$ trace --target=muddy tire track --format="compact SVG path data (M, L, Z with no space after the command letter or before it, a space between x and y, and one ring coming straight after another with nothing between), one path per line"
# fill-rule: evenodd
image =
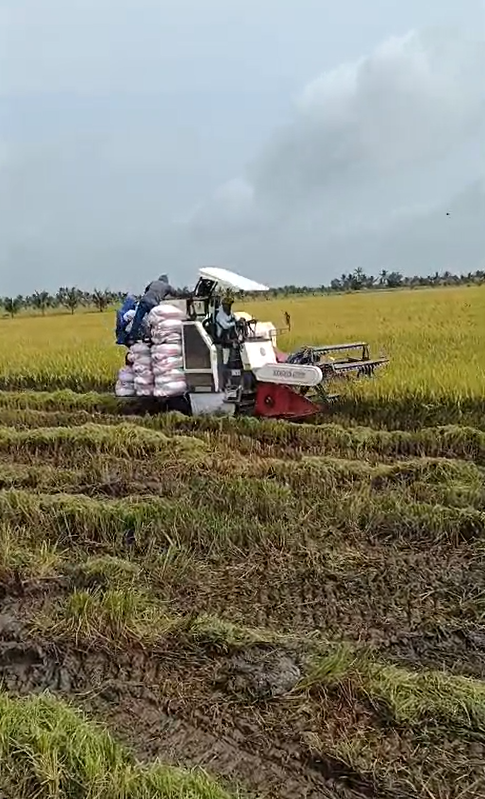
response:
M201 766L215 774L243 784L253 791L264 792L265 796L286 799L303 796L313 799L324 797L386 799L387 794L378 791L371 782L351 772L342 764L330 758L317 764L294 735L294 740L269 735L258 721L259 711L223 700L220 691L202 696L196 686L203 669L191 679L186 668L181 669L176 658L157 659L141 653L96 653L58 646L43 641L0 640L0 679L7 690L19 696L48 691L73 701L95 716L103 718L122 740L142 759L160 758L171 763L183 766Z

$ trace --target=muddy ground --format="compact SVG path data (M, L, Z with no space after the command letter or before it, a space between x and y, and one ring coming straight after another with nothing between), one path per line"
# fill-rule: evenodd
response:
M48 691L75 703L94 717L104 719L112 731L144 761L160 757L165 761L186 766L202 766L214 774L266 796L286 798L331 796L352 799L363 796L384 797L390 795L330 757L318 756L303 744L305 719L299 714L292 717L283 697L295 686L302 672L299 654L271 647L255 647L234 655L202 657L195 652L175 646L169 651L155 655L138 650L91 651L34 637L25 631L25 620L42 604L39 593L35 599L2 597L0 622L0 676L6 688L17 696Z
M30 622L66 592L63 584L9 583L4 585L0 608L0 676L6 689L17 696L48 691L84 709L92 718L104 720L112 732L144 761L156 758L181 766L202 766L213 775L268 799L339 797L343 799L402 799L421 796L422 787L436 770L443 772L440 779L450 780L449 797L478 797L473 781L452 791L453 763L442 757L442 749L451 750L470 767L485 763L485 746L471 737L453 741L440 731L435 747L431 737L424 745L415 732L393 726L372 703L355 694L351 687L303 695L293 692L307 666L307 654L297 646L257 644L223 652L209 647L203 649L169 638L156 652L137 647L77 644L31 633ZM349 765L332 743L358 731L380 738L375 747L383 768L372 773ZM394 643L407 651L406 660L421 662L420 645L439 659L435 641L408 642ZM485 668L485 642L480 638L470 647L477 669ZM463 648L460 637L439 644L448 657ZM403 768L416 769L415 783L393 779Z
M309 669L307 650L297 642L215 646L168 636L156 648L110 638L91 641L45 631L37 621L79 589L100 593L110 588L109 576L78 567L89 556L115 556L139 567L142 587L174 617L207 614L226 622L306 640L316 633L329 641L369 648L376 661L412 670L433 669L480 680L485 679L485 563L479 533L464 540L418 540L397 534L379 538L363 525L349 535L315 520L312 533L307 532L305 516L291 520L298 534L275 543L275 537L252 543L250 550L228 545L225 551L185 547L183 560L156 572L135 535L121 546L118 538L72 540L54 570L47 568L43 555L27 569L29 546L45 534L37 519L23 525L19 553L11 554L12 541L0 547L0 680L14 696L49 691L84 709L91 718L104 720L112 732L143 760L157 759L184 766L202 766L217 777L267 799L338 797L342 799L409 799L427 796L439 799L474 799L485 794L485 730L457 729L428 717L420 725L397 723L383 703L365 693L354 674L331 688L297 689ZM68 491L75 506L76 497L88 496L106 503L118 499L168 495L184 483L184 474L156 474L149 457L89 479L89 458L51 446L48 454L27 449L14 458L7 452L0 464L35 464L47 470L25 477L25 472L0 474L0 488L17 488L46 497ZM253 520L249 504L241 510L242 524L249 526ZM294 511L291 497L285 495L288 518ZM343 499L354 490L348 484L341 489ZM45 537L50 546L55 538L54 527ZM232 509L220 506L218 519Z

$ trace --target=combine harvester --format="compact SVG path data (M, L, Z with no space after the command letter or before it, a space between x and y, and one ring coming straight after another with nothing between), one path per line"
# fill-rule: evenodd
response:
M272 323L255 320L248 313L234 312L237 322L234 336L230 344L219 341L216 332L216 317L223 291L267 292L270 288L222 268L204 267L199 270L199 279L191 296L184 299L169 299L160 305L176 306L184 314L181 323L182 367L187 388L181 396L136 398L148 412L162 412L178 410L190 415L218 414L300 421L324 412L339 396L331 391L336 381L351 378L372 377L376 369L388 363L388 358L371 359L368 344L364 342L302 347L290 355L283 355L276 347L277 330Z

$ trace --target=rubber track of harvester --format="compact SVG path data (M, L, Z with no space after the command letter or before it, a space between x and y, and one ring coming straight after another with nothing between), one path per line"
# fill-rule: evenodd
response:
M252 393L248 394L242 396L240 403L236 406L235 415L237 417L254 417L256 395Z

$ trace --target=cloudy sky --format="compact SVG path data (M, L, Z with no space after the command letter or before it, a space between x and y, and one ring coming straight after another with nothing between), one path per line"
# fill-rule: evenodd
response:
M309 0L0 0L0 295L68 284L138 289L163 270L178 284L192 281L198 265L217 263L272 283L299 282L318 284L359 266L372 271L397 268L409 273L485 267L485 8L482 0Z

